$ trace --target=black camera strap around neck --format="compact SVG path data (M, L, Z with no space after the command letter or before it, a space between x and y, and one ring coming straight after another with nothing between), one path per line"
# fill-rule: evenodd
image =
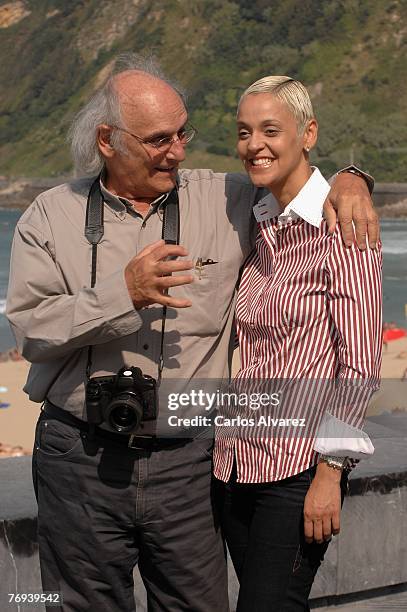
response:
M92 184L87 199L87 203L85 227L85 236L92 247L91 276L91 289L95 286L96 282L97 260L97 247L104 234L104 201L100 185L100 174ZM178 188L178 183L169 194L163 203L164 209L162 231L162 238L166 244L179 244L180 226ZM164 364L163 354L164 350L164 344L165 324L167 312L167 307L163 305L160 348L160 353L158 365L158 377L157 382L161 382L161 377ZM92 344L88 348L88 353L86 371L86 376L89 381L91 375L92 359Z
M180 232L179 203L178 190L178 184L172 189L164 203L164 208L162 230L162 238L166 244L170 244L175 245L179 244ZM158 376L157 380L158 384L161 382L161 378L164 365L164 343L165 325L167 313L167 306L164 304L162 314L162 319L160 345L160 352L158 366Z

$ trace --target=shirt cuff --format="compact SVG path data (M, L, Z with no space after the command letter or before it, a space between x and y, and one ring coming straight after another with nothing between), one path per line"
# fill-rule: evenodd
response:
M329 413L325 413L318 429L314 444L314 450L319 453L341 457L349 457L355 459L362 459L367 458L374 453L374 447L368 435L362 430L341 421Z
M104 319L116 333L118 337L128 335L137 331L142 327L142 319L132 303L124 277L124 270L119 270L96 284L94 290L103 314Z

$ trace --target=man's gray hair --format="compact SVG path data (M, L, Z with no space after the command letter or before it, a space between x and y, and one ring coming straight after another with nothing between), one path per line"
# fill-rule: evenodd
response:
M71 152L76 171L81 174L92 175L98 174L103 168L104 160L98 148L97 141L98 126L104 124L121 127L125 127L122 119L119 99L114 84L114 77L118 74L131 70L142 71L167 83L177 92L185 103L185 95L178 85L170 80L163 72L153 56L144 56L134 53L126 53L117 56L109 75L100 89L93 95L89 101L77 114L73 121L68 134L68 139L71 144ZM125 146L122 142L120 130L112 130L110 143L113 148L123 153L127 153Z

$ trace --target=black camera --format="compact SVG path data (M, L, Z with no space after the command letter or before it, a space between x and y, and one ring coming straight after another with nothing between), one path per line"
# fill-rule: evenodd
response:
M86 397L87 419L90 424L99 425L103 423L111 431L124 434L132 434L136 432L143 421L151 421L157 418L157 387L155 379L142 373L141 368L124 366L116 375L89 378L86 388Z

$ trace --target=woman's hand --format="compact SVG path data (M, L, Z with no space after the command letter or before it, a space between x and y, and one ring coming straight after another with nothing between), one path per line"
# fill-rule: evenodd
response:
M338 534L340 529L341 491L340 487L341 475L341 471L333 468L322 462L317 467L316 474L305 497L304 508L304 528L305 540L308 544L314 542L321 543L328 540L334 535Z
M351 173L344 172L336 176L324 205L324 214L331 234L335 229L336 223L339 222L344 243L349 247L353 244L355 237L358 247L363 251L366 247L366 237L371 248L375 248L379 238L379 227L378 216L374 210L372 200L366 183L364 179ZM355 235L354 234L353 223L355 227Z

